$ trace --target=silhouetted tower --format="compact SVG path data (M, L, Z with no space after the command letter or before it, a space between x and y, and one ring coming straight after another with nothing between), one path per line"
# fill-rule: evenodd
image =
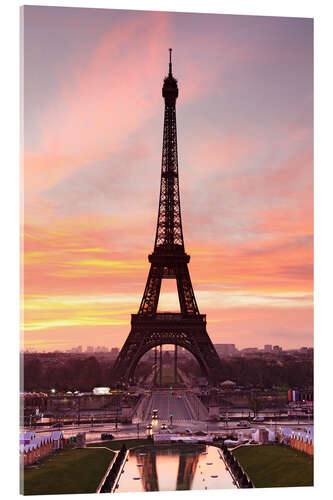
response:
M199 363L204 375L213 382L220 381L220 359L206 331L206 315L200 314L193 289L188 268L190 256L185 252L181 216L179 187L176 118L176 100L178 96L178 84L172 73L171 48L170 52L169 69L169 74L164 80L162 92L165 104L161 178L159 205L154 251L147 257L151 265L143 296L138 313L132 314L131 325L131 331L115 363L113 373L116 378L128 382L132 381L137 363L146 352L156 346L162 348L162 344L172 344L182 346L193 354ZM161 313L157 311L162 279L176 279L180 308L180 313ZM162 372L162 367L160 362L160 375Z

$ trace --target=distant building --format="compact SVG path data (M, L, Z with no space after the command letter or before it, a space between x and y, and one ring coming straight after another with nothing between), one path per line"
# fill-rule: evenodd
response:
M260 444L267 444L267 443L275 441L276 436L276 432L268 428L263 427L259 427L253 432L252 433L252 439Z
M267 352L272 352L272 345L268 344L264 346L264 351Z
M92 346L87 346L86 351L88 353L94 353L94 347Z
M214 344L215 348L217 352L220 357L228 357L236 355L238 352L238 351L235 346L235 344Z
M248 347L250 348L245 348L241 350L241 353L244 354L254 354L259 352L259 349L256 347Z
M95 349L95 353L104 353L109 351L108 347L102 346L97 346Z
M267 444L269 441L269 433L267 429L263 428L259 428L259 433L258 440L259 444Z
M282 348L280 346L276 345L277 346L273 346L273 352L276 354L278 354L282 352Z
M221 381L220 386L223 388L230 389L235 387L236 385L237 384L233 381L229 380L226 380L222 382Z
M118 356L119 352L119 348L115 347L113 348L111 348L110 352L111 356L116 358Z
M68 353L82 353L82 346L79 346L75 347L66 351Z

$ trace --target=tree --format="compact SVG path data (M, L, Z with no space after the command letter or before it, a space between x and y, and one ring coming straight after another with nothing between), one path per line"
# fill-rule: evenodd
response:
M263 407L264 406L262 400L256 395L252 393L250 393L248 397L248 408L254 412L254 416L257 416L257 414Z
M37 358L33 358L24 362L24 389L26 392L37 391L41 390L41 381L43 372L41 360Z

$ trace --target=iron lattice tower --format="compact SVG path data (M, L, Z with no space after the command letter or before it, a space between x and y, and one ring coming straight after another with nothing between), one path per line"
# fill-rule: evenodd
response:
M146 352L154 347L164 344L172 344L183 347L192 353L198 361L203 373L213 383L220 380L220 359L206 331L206 315L200 314L193 289L188 268L190 257L185 251L181 217L179 186L177 141L176 118L176 100L178 96L178 87L177 82L172 73L171 48L170 50L169 74L164 80L162 93L165 103L162 160L159 206L154 251L148 257L150 264L150 269L142 300L137 314L132 314L131 321L131 330L127 339L118 356L113 369L114 378L128 382L133 382L135 368L140 359ZM157 311L162 279L176 279L180 308L180 313L161 313Z

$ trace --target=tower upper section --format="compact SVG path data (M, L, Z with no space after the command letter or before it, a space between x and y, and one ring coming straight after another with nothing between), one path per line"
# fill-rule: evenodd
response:
M172 61L171 59L172 49L169 49L170 56L169 63L169 74L164 80L162 91L162 95L165 101L162 159L161 181L158 218L153 258L161 254L170 256L183 254L185 256L181 217L179 187L178 170L177 135L176 120L176 100L178 96L178 89L177 82L172 73Z
M167 106L174 106L177 98L178 96L178 91L177 80L173 77L172 72L172 50L170 47L169 52L169 72L168 76L164 79L164 82L162 90L162 95L165 100L166 107Z

